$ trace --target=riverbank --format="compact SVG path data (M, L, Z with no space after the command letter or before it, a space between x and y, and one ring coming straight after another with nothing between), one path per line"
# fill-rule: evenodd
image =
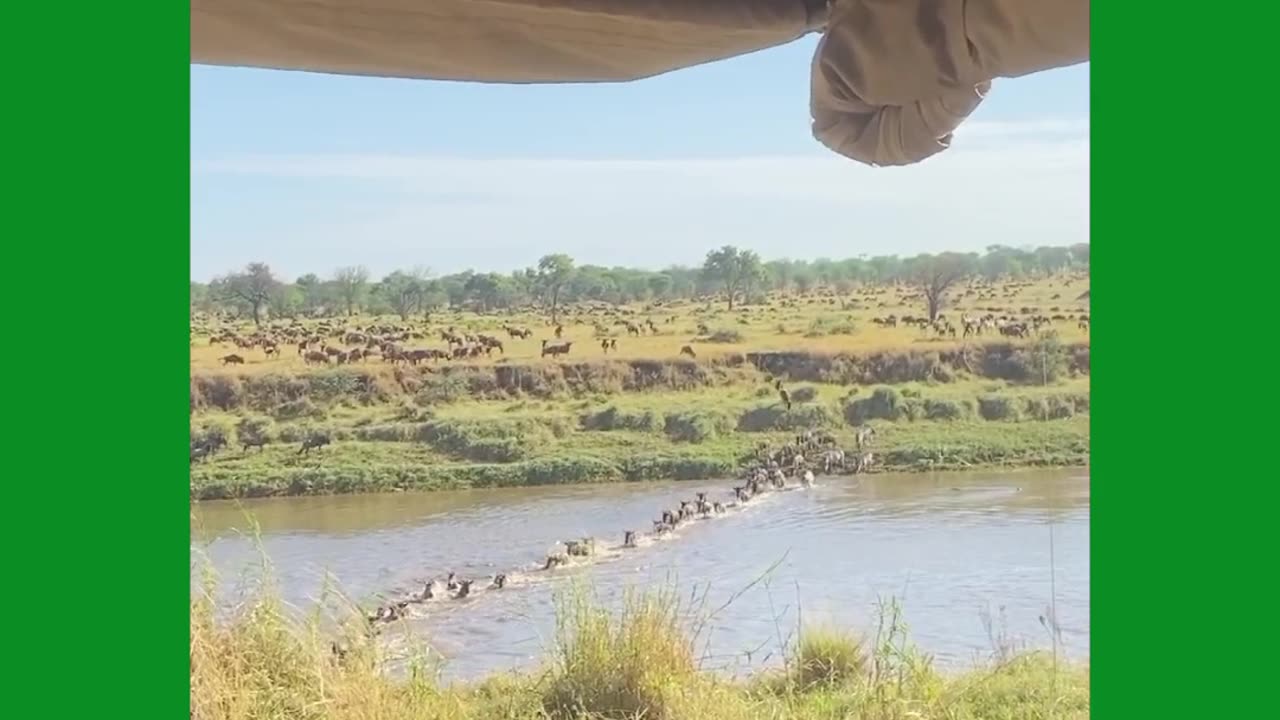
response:
M480 682L443 686L436 681L434 656L422 643L398 664L408 670L395 678L383 671L389 658L384 643L367 641L358 618L346 626L351 630L337 640L315 620L300 621L269 594L261 594L229 617L218 616L199 594L191 605L191 707L195 720L393 718L406 717L446 720L646 718L657 720L738 720L788 718L799 720L854 717L898 718L1088 718L1090 706L1089 666L1002 646L993 648L991 657L963 673L943 674L911 643L896 602L882 604L876 626L864 638L839 629L810 627L778 633L783 667L744 680L728 681L702 669L698 639L707 619L694 608L682 607L676 593L660 590L628 595L617 613L598 604L581 586L562 594L557 605L557 630L538 672L503 674Z
M773 353L711 362L645 361L517 366L393 368L379 364L293 375L195 375L192 380L192 440L219 448L193 461L190 478L192 499L203 499L675 479L688 480L733 476L759 443L780 444L804 430L826 430L848 451L856 447L854 428L868 424L876 429L873 472L1084 465L1089 455L1088 347L1057 347L1056 359L1042 366L1041 383L1030 382L1023 350L1005 343L948 351L881 353L865 357Z

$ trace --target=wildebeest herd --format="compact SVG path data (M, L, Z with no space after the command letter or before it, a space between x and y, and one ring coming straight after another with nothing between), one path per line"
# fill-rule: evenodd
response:
M394 321L353 317L273 319L257 328L222 311L213 314L197 313L192 322L193 348L197 337L207 337L209 346L233 346L232 352L208 359L233 367L261 360L276 360L294 354L308 366L360 363L376 358L392 364L420 365L424 362L494 360L534 357L555 360L578 354L588 341L599 345L601 354L625 353L649 358L676 355L698 358L702 351L693 343L712 342L711 335L743 325L755 327L754 337L772 344L804 327L786 327L795 322L839 321L846 328L863 321L878 329L917 328L931 339L970 339L990 335L1011 339L1028 338L1052 326L1088 333L1090 320L1083 296L1054 301L1048 293L1080 278L1049 278L1038 283L1018 282L995 284L977 280L949 289L945 310L931 320L928 315L888 314L871 315L879 308L921 306L922 294L908 285L868 285L844 291L825 286L800 293L771 293L765 301L726 310L709 298L656 300L639 307L602 302L564 304L556 321L546 321L543 308L521 307L481 313L441 312L437 323L428 317ZM545 332L533 328L512 322L517 318L543 325ZM1043 283L1029 298L1018 293ZM535 341L512 349L511 341Z
M366 616L371 632L376 633L379 625L408 617L411 607L442 600L461 600L477 595L480 590L500 591L519 578L572 565L596 557L601 549L620 552L637 548L643 542L671 536L677 529L690 522L709 519L743 508L761 495L793 489L806 489L813 486L817 475L844 472L861 473L873 468L874 456L869 449L875 438L875 430L869 426L860 426L855 436L857 450L847 454L829 433L806 431L780 447L772 448L762 443L744 464L737 482L723 501L711 499L706 492L697 492L693 498L680 500L676 506L662 509L647 533L632 529L623 529L619 544L599 549L595 537L570 538L556 543L556 549L537 562L515 571L495 574L479 587L475 578L461 578L454 572L422 580L420 590L381 604ZM335 643L335 653L342 649Z

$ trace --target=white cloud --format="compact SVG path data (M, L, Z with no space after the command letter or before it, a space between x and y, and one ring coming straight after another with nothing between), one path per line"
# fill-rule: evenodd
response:
M198 266L207 242L231 251L241 242L246 256L262 257L295 271L322 270L344 262L362 262L379 271L426 262L444 271L470 266L499 269L521 266L550 251L567 251L588 262L658 266L674 262L695 262L712 246L731 243L754 248L766 256L813 257L980 248L990 244L1058 244L1088 240L1088 121L1048 120L1022 123L973 123L961 129L950 151L907 168L867 168L830 153L769 157L636 159L477 158L382 155L244 155L193 164L193 200L210 187L268 181L273 188L319 188L326 197L341 197L345 189L361 189L361 212L333 205L278 211L269 238L254 228L258 216L230 219L226 202L193 210L193 253L200 276L226 268ZM386 190L386 198L369 206L368 191Z

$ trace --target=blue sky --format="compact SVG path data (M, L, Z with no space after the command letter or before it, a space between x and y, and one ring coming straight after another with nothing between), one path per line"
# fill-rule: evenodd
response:
M913 167L870 169L836 156L811 139L808 112L809 71L815 39L629 84L512 86L399 80L192 66L192 278L203 280L259 259L287 277L361 263L376 274L423 265L443 274L467 268L504 271L529 265L548 252L568 252L581 262L651 267L698 263L708 249L728 243L751 248L768 258L977 250L991 244L1031 245L1088 242L1089 104L1088 64L998 83L946 153Z

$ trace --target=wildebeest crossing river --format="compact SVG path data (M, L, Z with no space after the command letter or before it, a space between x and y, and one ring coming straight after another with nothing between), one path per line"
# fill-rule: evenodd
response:
M686 523L671 538L618 552L625 530L650 531L661 510L705 491L712 500L732 499L729 481L538 487L448 492L267 499L242 503L201 503L193 510L193 549L202 548L219 572L226 602L239 592L237 578L259 563L259 550L248 532L250 514L260 527L261 543L285 600L306 609L321 592L328 572L348 595L362 600L420 592L424 579L454 572L482 588L499 572L511 576L507 588L474 593L470 598L427 603L412 610L408 623L446 659L445 675L465 679L543 659L554 627L554 590L573 576L587 577L598 594L607 597L626 587L662 585L706 593L706 608L732 600L708 625L706 666L742 670L767 665L798 620L862 630L872 627L877 597L898 597L915 641L944 664L961 664L992 650L994 635L1047 648L1055 628L1060 650L1079 657L1089 651L1089 482L1086 470L821 477L814 489L768 495L712 521ZM556 540L596 537L598 558L548 572L527 571L556 549Z

